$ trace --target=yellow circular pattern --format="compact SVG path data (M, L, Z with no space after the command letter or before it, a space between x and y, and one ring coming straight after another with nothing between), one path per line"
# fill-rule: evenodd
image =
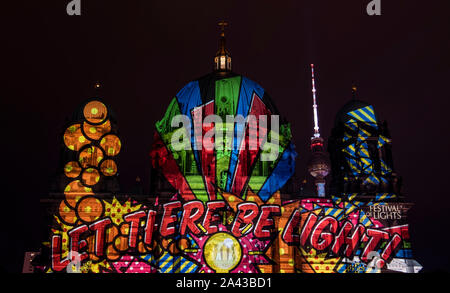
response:
M99 171L93 168L88 168L83 171L81 178L83 184L90 186L92 186L98 183L100 178L100 176Z
M102 136L110 132L111 130L111 124L109 120L108 120L103 123L99 125L93 125L86 122L83 123L83 130L85 134L89 139L96 140L100 139Z
M91 142L85 138L82 133L80 124L75 124L70 126L66 129L66 130L63 137L66 147L73 151L77 151L87 144Z
M100 200L94 197L86 197L81 200L77 206L77 212L80 219L86 222L92 222L98 219L102 216L103 212L103 206Z
M75 208L76 205L79 200L84 197L88 195L92 195L93 193L91 188L83 186L80 180L76 180L71 182L66 186L66 187L64 191L65 197L67 203L70 208Z
M100 148L93 146L92 146L82 150L79 154L79 161L80 165L84 168L93 167L97 167L99 162L103 159L103 153Z
M62 220L66 223L72 225L74 225L77 219L76 216L75 211L66 205L64 201L61 201L59 208L59 215Z
M110 134L103 137L100 143L101 146L108 156L115 156L119 154L121 147L121 142L119 138L115 135L114 134Z
M242 249L238 240L233 236L227 233L220 232L211 236L206 242L203 251L205 260L209 267L210 267L216 271L216 273L228 273L233 269L240 263L242 255Z
M100 166L100 170L104 176L114 176L117 172L117 167L116 162L110 159L107 159L102 162Z
M86 120L90 123L97 124L102 122L106 119L107 115L107 108L102 102L98 101L90 101L84 108L83 113Z
M81 168L78 163L79 162L74 161L70 161L72 162L69 162L65 165L64 170L65 175L70 178L75 178L79 176L81 172Z

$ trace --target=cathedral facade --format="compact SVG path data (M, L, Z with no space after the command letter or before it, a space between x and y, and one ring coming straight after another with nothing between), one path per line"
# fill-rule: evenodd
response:
M401 195L401 180L394 170L391 151L391 140L386 123L380 123L373 106L354 98L338 112L332 133L328 140L328 150L324 149L325 140L320 136L317 120L307 169L314 179L313 193L306 195L288 187L295 171L296 153L289 122L279 113L267 92L260 85L244 76L231 72L231 55L225 46L225 35L222 31L212 73L190 82L172 98L165 113L155 126L149 160L152 168L150 195L134 194L126 196L120 193L117 179L119 166L116 159L122 147L113 110L101 98L92 98L81 105L64 131L60 172L49 198L41 200L52 224L41 250L34 259L27 259L36 272L159 273L345 273L418 272L422 267L413 259L406 211L412 206ZM313 82L315 117L317 109Z

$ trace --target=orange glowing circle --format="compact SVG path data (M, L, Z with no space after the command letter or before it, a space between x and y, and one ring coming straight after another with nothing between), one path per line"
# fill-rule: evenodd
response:
M100 145L103 149L104 150L106 155L109 156L116 156L120 152L121 146L121 141L116 135L110 134L105 136L101 139Z
M84 108L83 113L85 118L89 123L96 124L103 122L106 119L107 115L107 108L102 102L98 101L90 101Z
M67 148L68 148L73 151L77 151L80 149L84 146L90 143L90 142L82 133L80 124L75 124L70 126L66 129L66 130L64 134L64 142Z
M81 176L82 183L89 186L92 186L98 183L100 179L100 174L98 170L93 168L88 168L84 170Z
M117 172L117 165L114 160L108 159L102 162L100 166L100 169L103 175L108 176L114 176Z
M67 224L72 225L74 225L77 219L76 216L75 210L74 210L67 205L64 201L61 201L60 205L59 206L59 215L62 221Z
M74 161L70 161L72 162L69 162L65 165L64 170L65 175L70 178L75 178L79 176L81 172L81 168L78 163L79 162Z
M82 199L78 202L76 210L79 218L84 221L87 222L92 222L100 218L104 212L104 208L102 203L99 199L95 197L90 196Z
M83 185L80 180L74 180L67 185L64 191L66 201L67 205L71 208L75 208L78 201L84 197L88 195L93 195L92 189Z
M81 151L79 154L79 158L78 160L80 164L83 168L93 167L97 167L99 163L103 158L103 153L101 149L97 147L93 146L89 146Z
M93 125L86 122L83 123L83 130L85 135L89 138L93 140L97 140L101 138L104 135L110 132L111 130L111 124L109 120L108 120L103 123L99 125Z

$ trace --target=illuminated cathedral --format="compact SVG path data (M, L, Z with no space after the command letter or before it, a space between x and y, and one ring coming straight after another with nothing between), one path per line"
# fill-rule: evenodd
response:
M55 273L69 272L86 273L349 273L418 272L422 267L413 259L406 213L412 204L406 202L401 193L401 180L394 170L391 148L391 138L385 122L380 123L373 106L358 99L355 86L352 99L338 111L331 135L327 140L319 132L319 115L313 66L311 64L314 130L310 143L311 152L301 158L308 158L307 170L311 180L297 184L294 180L296 153L289 123L277 109L269 94L257 83L232 71L231 55L225 44L225 22L221 22L219 48L214 58L214 71L187 84L168 102L168 108L156 124L150 154L151 180L150 195L120 193L118 181L119 167L117 161L122 145L114 112L107 104L107 97L94 96L83 103L66 126L62 135L60 169L49 196L40 201L50 224L40 252L26 253L24 271Z

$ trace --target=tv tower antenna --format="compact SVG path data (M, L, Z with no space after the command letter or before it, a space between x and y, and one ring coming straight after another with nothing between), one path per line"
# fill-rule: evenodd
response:
M315 79L314 74L314 64L311 64L312 82L312 87L313 103L314 123L314 137L312 138L316 138L320 137L318 119L318 109L316 97Z
M316 193L318 197L325 197L326 193L325 186L326 188L326 182L325 177L329 174L330 170L330 163L327 155L324 149L324 139L320 135L319 131L318 118L318 109L316 97L316 93L314 71L314 64L311 64L312 82L313 105L314 121L314 135L311 139L311 155L307 167L309 172L311 176L315 178L314 182L316 186Z

